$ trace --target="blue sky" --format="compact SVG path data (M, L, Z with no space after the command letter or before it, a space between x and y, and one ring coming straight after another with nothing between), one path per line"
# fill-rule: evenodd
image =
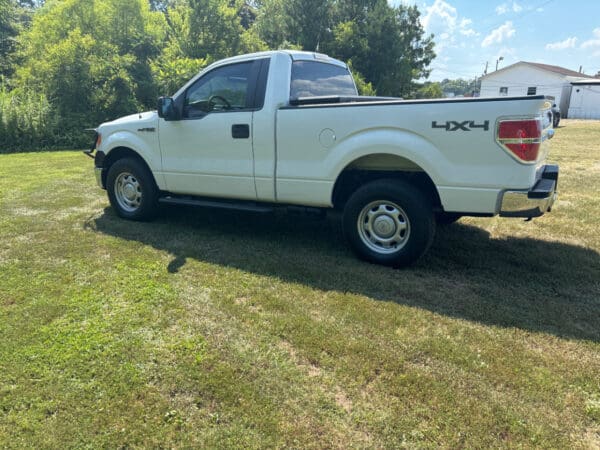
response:
M432 0L428 1L388 0L390 4L416 4L421 12L421 22L428 33L434 33L437 57L432 64L431 80L439 81L445 78L462 78L471 79L482 74L488 61L488 73L495 70L496 62L500 57L505 58L499 62L499 68L521 61L528 61L556 65L578 71L581 65L585 74L593 75L600 71L600 0L519 0L515 1L489 0Z

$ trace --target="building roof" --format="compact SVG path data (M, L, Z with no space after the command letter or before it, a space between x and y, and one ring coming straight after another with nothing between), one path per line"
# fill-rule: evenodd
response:
M546 71L555 73L559 75L566 76L582 78L587 78L594 79L593 76L588 75L572 70L558 66L531 62L522 61L518 62L483 76L482 78L488 77L497 73L506 71L518 65L525 65L532 66L539 69Z
M593 78L592 76L588 75L572 70L558 66L538 63L528 62L522 62L539 68L545 70L557 73L562 75L569 76L588 78Z

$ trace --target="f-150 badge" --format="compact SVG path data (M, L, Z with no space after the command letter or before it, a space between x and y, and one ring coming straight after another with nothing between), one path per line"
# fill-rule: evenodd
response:
M432 122L432 128L436 129L444 129L447 131L470 131L474 129L481 129L484 131L489 131L489 121L487 120L480 124L476 124L475 121L465 121L461 122L453 121L447 121L443 123L438 124L437 120Z

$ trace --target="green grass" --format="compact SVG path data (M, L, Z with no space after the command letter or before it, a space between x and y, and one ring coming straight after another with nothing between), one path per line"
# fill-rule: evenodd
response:
M439 231L430 253L413 268L398 271L357 261L345 247L337 219L319 220L282 214L260 215L203 209L169 208L152 224L120 221L109 207L104 193L95 186L91 161L75 152L0 155L0 447L77 448L161 447L246 448L460 448L599 448L600 440L600 122L564 121L554 140L550 160L561 164L560 198L553 212L536 220L466 218Z

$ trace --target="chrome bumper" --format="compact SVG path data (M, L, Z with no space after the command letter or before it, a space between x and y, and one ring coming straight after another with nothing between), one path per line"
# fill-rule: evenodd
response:
M547 197L538 199L532 199L528 198L528 192L524 191L506 191L503 196L500 216L505 217L524 217L529 218L534 217L538 217L551 210L553 204L557 197L556 191Z
M101 168L95 167L95 173L96 181L99 187L103 189L105 189L102 178L102 174L103 168Z
M557 187L559 168L555 165L546 165L543 169L540 177L531 190L525 191L507 191L503 193L500 211L500 216L507 217L522 217L527 218L538 217L551 210L551 208L557 197Z

